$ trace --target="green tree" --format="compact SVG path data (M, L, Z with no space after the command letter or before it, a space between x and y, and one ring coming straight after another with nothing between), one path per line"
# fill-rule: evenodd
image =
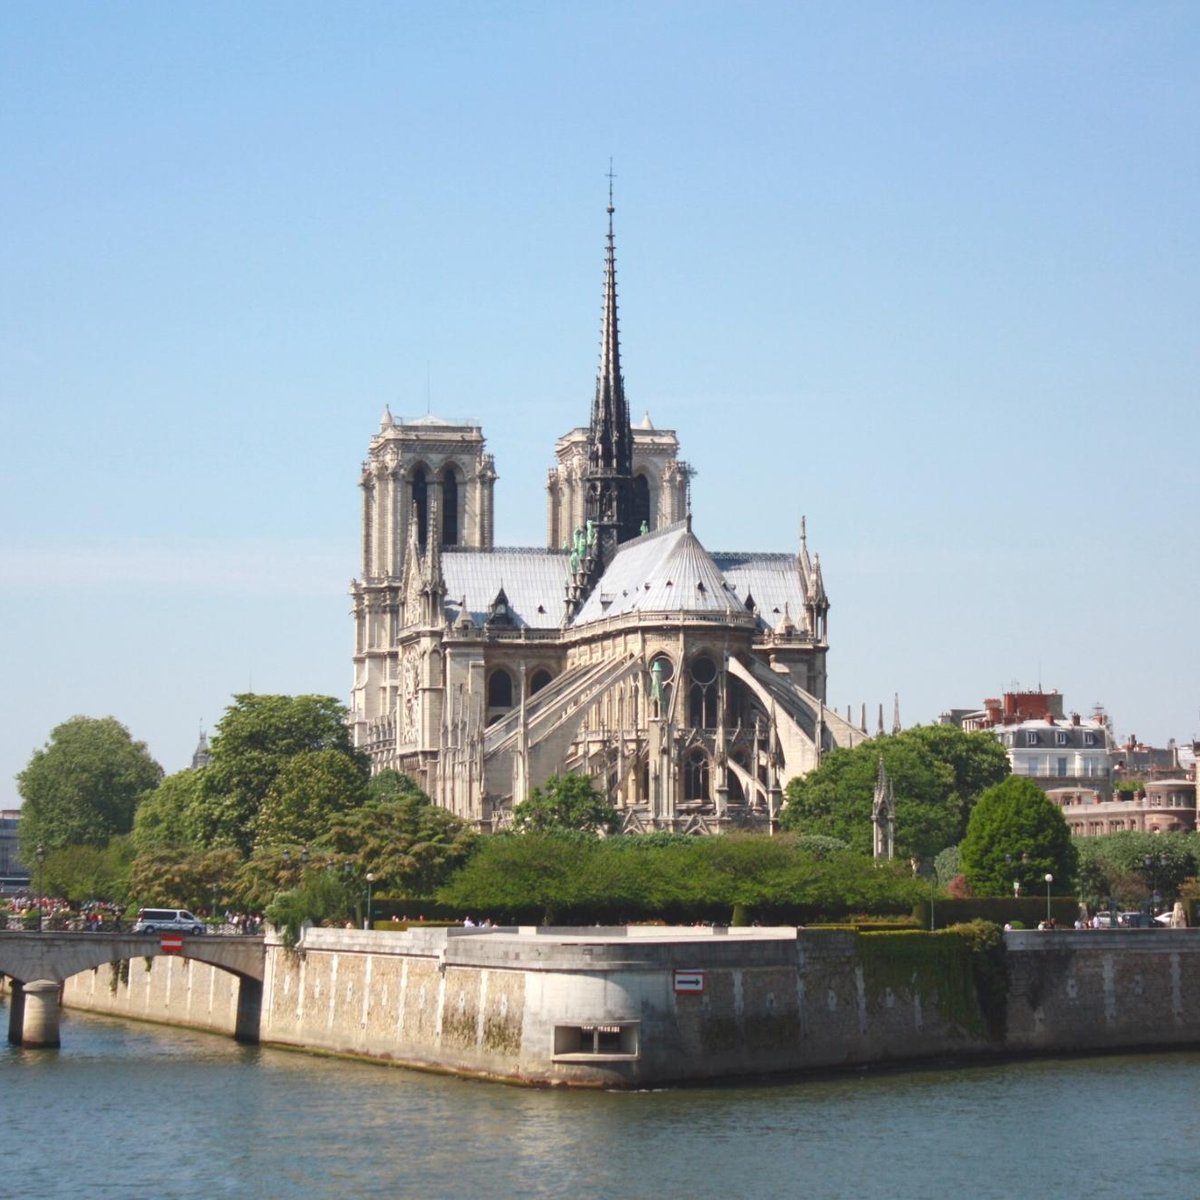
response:
M430 896L470 856L478 837L468 825L453 814L433 804L408 776L386 770L371 779L368 798L362 806L333 815L316 844L319 851L329 851L343 862L352 864L356 878L364 879L368 871L376 877L375 885L380 891L391 890L410 896Z
M234 846L247 856L254 840L259 811L288 760L299 754L326 750L339 751L361 763L364 777L366 772L365 760L350 746L345 707L332 697L308 695L294 696L245 694L236 696L219 723L212 740L210 764L203 773L204 794L202 839L205 844Z
M1069 892L1077 872L1078 855L1062 812L1031 779L1026 777L1012 776L985 791L974 807L961 848L963 870L976 896L998 896L1009 894L1014 880L1021 882L1024 891L1035 894L1043 888L1045 873L1053 874L1052 890L1061 894Z
M1124 832L1078 839L1076 843L1079 859L1079 895L1090 907L1106 907L1111 899L1123 907L1139 907L1149 903L1156 891L1160 897L1160 904L1170 903L1179 893L1184 880L1197 873L1199 844L1196 834Z
M218 903L236 903L240 899L233 887L241 862L240 855L232 848L217 848L196 852L181 853L178 847L166 847L139 854L130 868L128 889L130 901L138 906L161 905L206 910L211 906L215 883Z
M899 858L926 860L957 839L960 816L950 768L934 759L924 746L889 737L849 750L840 748L828 754L820 767L805 777L790 780L786 790L787 801L781 820L783 828L796 832L837 837L861 854L870 854L873 842L872 805L881 754L894 791L896 803L896 853Z
M312 871L292 889L277 893L265 907L264 914L266 920L280 930L284 947L294 949L306 921L315 924L341 924L356 915L356 890L336 872Z
M881 756L896 799L896 851L898 858L929 860L946 847L957 844L964 834L970 809L980 791L1008 775L1008 764L1003 749L989 734L968 734L952 726L923 726L871 740L851 749L837 749L826 755L820 767L805 776L789 781L781 823L786 830L837 837L862 854L872 852L872 805Z
M128 838L119 836L111 839L106 846L72 845L47 854L40 872L47 895L66 898L74 904L91 900L124 903L128 898L128 878L133 856L133 848Z
M566 920L709 919L729 920L739 910L787 921L801 909L816 914L908 911L928 890L903 864L881 864L823 841L814 846L802 837L721 836L688 838L657 835L620 835L603 839L576 830L497 835L482 839L473 857L439 891L437 898L464 911L554 922Z
M528 799L513 807L513 826L519 832L543 832L558 830L613 833L620 827L620 815L611 803L595 787L590 777L574 773L553 776L542 786L531 790Z
M139 853L165 847L200 848L203 844L205 792L204 783L204 769L187 769L168 776L151 792L144 797L136 811L131 837L134 847Z
M278 771L265 796L256 820L257 844L262 845L312 842L320 837L333 819L360 807L367 797L367 782L361 759L339 750L327 749L301 752L290 757Z
M958 804L960 811L961 835L965 832L973 804L986 789L1004 780L1010 773L1009 758L999 741L989 732L965 732L955 725L934 724L917 726L903 732L899 737L924 745L934 758L950 768L954 781L951 799Z
M130 832L139 798L157 786L164 773L142 742L134 742L125 726L112 717L98 718L76 716L54 728L47 746L35 751L27 767L17 776L18 789L24 800L18 827L23 859L32 862L36 846L43 845L47 850L74 845L104 846L112 836Z

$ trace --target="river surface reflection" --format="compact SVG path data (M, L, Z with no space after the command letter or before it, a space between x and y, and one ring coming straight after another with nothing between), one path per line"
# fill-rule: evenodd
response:
M1016 1200L1025 1196L1177 1200L1197 1193L1200 1163L1192 1114L1200 1083L1200 1054L1193 1052L1080 1060L1047 1060L950 1070L860 1074L777 1085L598 1094L522 1089L238 1045L225 1038L68 1012L60 1051L0 1049L0 1194L11 1196L208 1200L221 1197L346 1198L602 1197L606 1198L803 1197L833 1200L934 1197Z

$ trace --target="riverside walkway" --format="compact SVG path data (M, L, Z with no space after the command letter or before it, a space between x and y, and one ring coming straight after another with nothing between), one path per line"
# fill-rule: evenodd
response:
M8 1041L22 1046L56 1046L60 1044L58 1010L62 983L72 975L107 964L168 954L209 964L240 979L237 1040L257 1041L265 963L263 936L234 936L34 931L0 931L0 975L11 979Z

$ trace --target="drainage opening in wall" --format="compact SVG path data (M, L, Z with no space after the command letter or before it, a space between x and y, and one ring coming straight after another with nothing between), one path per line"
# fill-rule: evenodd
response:
M554 1026L554 1061L622 1061L637 1060L640 1052L640 1022L631 1021Z

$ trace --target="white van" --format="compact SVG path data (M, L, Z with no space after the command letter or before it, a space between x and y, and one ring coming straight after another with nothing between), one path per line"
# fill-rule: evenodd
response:
M145 908L139 910L136 922L133 928L133 933L150 933L162 931L176 931L199 935L206 931L202 922L187 910L173 909Z

